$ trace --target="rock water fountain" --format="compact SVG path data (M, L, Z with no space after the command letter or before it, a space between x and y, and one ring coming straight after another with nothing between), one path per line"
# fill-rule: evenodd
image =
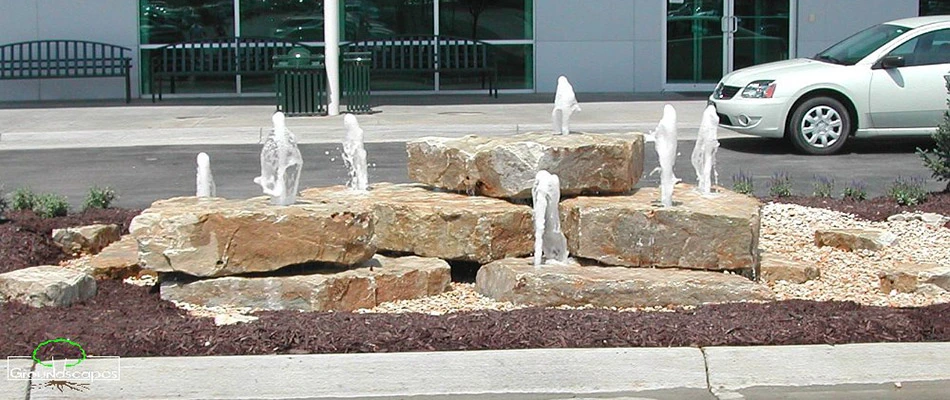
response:
M373 306L383 301L435 295L449 288L449 260L479 263L475 290L493 299L540 306L585 305L624 307L686 305L714 302L768 299L768 289L732 271L750 276L758 266L759 201L720 188L717 198L705 197L685 183L674 185L668 206L657 206L657 188L634 188L643 172L644 136L638 133L552 135L548 132L497 137L423 138L407 142L409 176L418 184L374 184L359 197L347 185L305 189L293 205L269 205L266 198L239 200L179 198L157 202L133 221L132 231L147 269L186 277L162 280L162 298L198 304L272 309L347 310ZM541 259L566 260L569 252L578 262L548 262L538 266L537 236L541 236ZM524 203L533 197L534 207Z
M719 145L717 138L717 132L719 120L715 106L709 104L704 110L696 142L691 157L691 162L697 175L698 185L698 190L705 196L711 195L712 182L714 178L718 184L718 174L715 170L715 158Z
M568 258L567 242L560 228L560 218L558 206L560 199L560 181L557 175L553 175L542 169L536 175L532 191L533 207L533 218L535 230L534 261L534 266L541 266L545 261L566 262Z
M196 197L216 197L216 189L210 166L210 158L206 153L202 152L197 155L196 193Z
M659 162L660 178L660 198L661 204L665 207L672 207L672 201L673 189L677 179L674 174L674 167L677 149L677 143L676 112L672 105L667 104L664 107L662 118L653 133L655 141L655 148L658 155Z
M349 172L349 180L346 185L350 189L358 191L366 191L368 187L368 182L366 151L363 146L363 131L360 127L356 118L353 114L346 114L344 117L344 124L346 132L343 144L343 160Z
M298 189L300 174L303 167L303 160L296 143L295 135L286 128L283 112L276 112L273 116L273 130L266 139L261 153L261 176L254 178L254 182L262 187L263 192L271 197L271 204L285 206L295 203Z
M557 83L554 106L552 113L552 117L555 134L563 134L565 135L570 133L569 120L573 113L581 111L572 86L565 76L560 76Z

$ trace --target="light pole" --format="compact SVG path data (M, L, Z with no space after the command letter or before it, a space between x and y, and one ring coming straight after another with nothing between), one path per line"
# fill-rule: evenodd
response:
M324 10L325 66L327 75L329 95L328 115L332 116L339 115L340 106L339 51L339 0L324 0Z

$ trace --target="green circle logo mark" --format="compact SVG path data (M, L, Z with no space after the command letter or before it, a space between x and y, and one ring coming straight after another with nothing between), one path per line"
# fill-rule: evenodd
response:
M86 353L82 347L77 343L65 338L57 338L55 339L47 340L41 343L33 350L32 355L32 360L43 366L52 368L54 366L51 364L45 363L38 359L37 354L41 348L49 344L60 343L65 343L75 347L79 349L81 356L76 362L70 364L66 364L65 367L71 367L75 366L79 364L86 359Z

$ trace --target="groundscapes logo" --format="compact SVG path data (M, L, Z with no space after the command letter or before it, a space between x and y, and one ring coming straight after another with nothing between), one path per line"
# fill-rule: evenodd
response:
M7 380L28 380L32 390L51 390L61 392L72 391L85 392L90 390L97 381L114 381L120 379L120 359L116 356L89 356L80 344L65 338L56 338L39 343L33 350L30 356L12 356L7 358Z

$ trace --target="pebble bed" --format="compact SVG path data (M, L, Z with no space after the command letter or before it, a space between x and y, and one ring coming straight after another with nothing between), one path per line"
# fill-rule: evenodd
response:
M859 219L852 215L824 209L806 207L792 204L770 203L762 207L759 250L812 264L820 268L821 278L798 285L784 281L765 283L773 292L776 300L799 299L822 301L851 301L865 305L899 307L913 307L950 302L950 292L941 290L920 290L914 293L884 293L880 290L878 274L899 262L931 262L950 268L950 229L916 220L881 222L873 222ZM389 313L414 312L436 315L465 311L486 310L508 311L525 307L507 302L499 302L478 294L471 283L451 283L452 289L440 295L418 299L387 302L371 309L359 309L357 313ZM883 228L899 237L896 244L875 252L864 250L850 252L831 247L817 247L814 242L815 230L832 228ZM240 316L251 311L247 309L226 310L221 308L205 309L199 306L178 304L194 315L216 316L219 324L244 322ZM617 311L671 311L685 307L651 307L647 308L610 308ZM575 307L557 307L563 309L578 309Z
M777 300L802 299L821 301L852 301L865 305L901 307L922 306L950 302L950 291L920 291L913 293L884 293L880 291L878 274L898 262L931 262L950 267L950 229L925 223L918 220L886 222L872 222L858 219L852 215L829 210L782 203L768 203L762 209L759 250L811 263L821 270L821 278L799 284L783 281L767 284ZM437 296L384 303L372 309L364 309L357 312L417 312L437 315L454 312L486 309L507 311L522 307L508 302L498 302L475 293L473 284L452 283L453 290ZM815 230L831 228L884 228L899 237L895 245L876 252L864 250L849 252L830 247L817 247L814 243ZM613 308L619 311L641 310L652 311L673 311L674 307L660 308L635 309Z
M889 270L894 264L902 262L931 262L950 268L950 229L935 224L929 225L919 220L884 222L874 222L857 219L852 215L823 209L811 208L796 205L770 203L763 208L759 248L763 251L786 256L791 259L812 263L820 269L821 277L803 284L795 284L782 281L769 285L778 300L795 299L853 301L860 304L877 306L910 307L950 302L950 292L939 290L934 291L920 290L914 293L884 293L880 291L878 273ZM887 230L898 237L897 243L878 251L860 250L852 252L844 251L831 247L817 247L814 243L814 231L828 228L875 228Z

